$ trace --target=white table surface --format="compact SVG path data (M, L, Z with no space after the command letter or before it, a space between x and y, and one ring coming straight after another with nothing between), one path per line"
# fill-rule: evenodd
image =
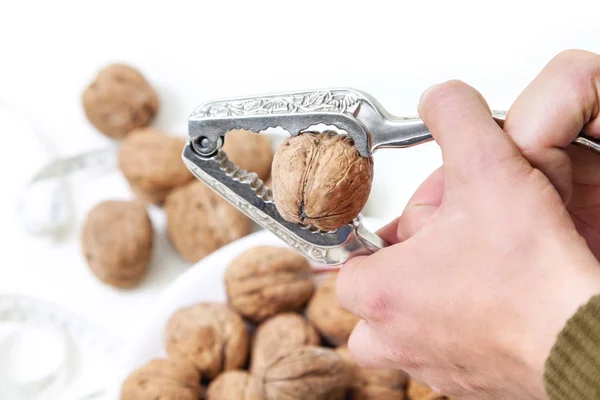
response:
M87 123L80 104L81 92L100 67L112 61L127 62L139 68L158 91L162 104L155 126L184 136L187 116L196 105L212 98L335 86L353 86L371 93L396 115L415 115L418 97L429 85L453 78L463 79L480 90L493 108L508 108L516 96L552 56L564 49L576 47L600 52L599 2L595 1L568 1L568 10L552 6L553 2L502 1L494 9L489 2L304 1L299 2L225 1L169 1L154 5L146 1L0 1L0 103L10 104L33 115L63 157L103 146L109 141ZM157 231L157 244L149 278L136 290L118 291L100 284L89 271L79 251L79 226L86 211L101 199L132 197L126 185L117 172L84 176L71 180L78 219L68 234L57 240L29 238L14 221L15 197L27 178L45 160L36 158L31 134L21 125L0 113L1 138L0 163L2 181L0 201L0 293L29 294L51 300L87 318L125 340L136 330L140 316L152 311L152 302L170 281L188 267L172 253L165 237L163 215L159 209L151 210ZM429 144L417 148L376 153L376 178L368 214L391 218L399 214L415 187L442 161L436 144Z

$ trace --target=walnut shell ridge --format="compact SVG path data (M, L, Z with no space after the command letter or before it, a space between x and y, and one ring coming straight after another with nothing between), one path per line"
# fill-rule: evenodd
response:
M145 206L139 202L127 201L107 200L98 204L89 211L83 225L81 244L83 254L90 269L103 283L121 288L129 288L139 283L145 275L152 255L153 239L153 227Z
M200 374L190 362L183 359L154 359L132 372L125 380L122 385L120 399L125 400L153 399L170 400L197 400L201 395Z
M140 72L130 66L122 64L112 64L101 70L90 85L86 88L82 96L82 100L85 113L91 124L99 131L109 137L116 139L121 139L134 129L146 126L151 122L159 107L159 101L155 92Z
M269 366L280 358L290 353L300 347L310 345L316 346L320 345L320 338L318 333L314 327L304 318L300 314L294 313L282 313L268 319L255 330L252 346L250 370L253 374L262 375Z
M119 152L119 167L136 196L145 201L156 204L162 204L168 194L175 188L183 185L191 181L193 177L181 159L181 154L186 142L185 138L169 135L152 128L141 128L133 131L123 140Z
M172 244L182 258L189 262L196 262L223 246L250 233L252 227L250 219L243 214L232 205L200 181L193 181L186 185L175 189L168 195L165 204L165 208L167 219L167 233Z
M360 319L342 307L337 298L336 291L336 284L337 272L324 278L320 285L317 288L306 309L306 316L329 343L338 346L346 344L351 333Z
M298 311L308 302L314 292L314 285L311 266L305 258L294 251L285 248L268 246L258 246L242 253L231 262L225 273L225 282L228 300L228 304L235 310L253 322L259 322L278 313L289 311Z
M225 305L217 303L200 303L195 305L179 309L170 317L165 330L165 341L167 353L170 357L186 358L194 364L204 377L211 379L217 376L221 372L241 368L245 363L248 351L249 343L247 330L242 318Z
M353 142L349 137L328 132L318 133L307 132L285 140L275 153L272 168L272 189L277 210L286 221L313 225L322 230L331 231L351 222L363 209L369 197L373 176L373 163L372 158L361 157Z

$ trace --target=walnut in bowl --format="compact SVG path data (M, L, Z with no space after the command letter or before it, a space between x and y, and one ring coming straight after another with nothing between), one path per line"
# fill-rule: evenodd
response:
M312 346L305 346L296 349L268 366L260 376L264 384L264 389L268 399L290 399L319 400L323 399L334 400L343 400L353 372L334 350L322 347Z
M85 90L82 97L83 104L86 116L94 127L107 136L116 139L121 139L134 129L147 126L155 115L159 106L159 101L157 95L141 73L130 66L122 64L113 64L106 67L99 72L94 80Z
M306 132L286 140L276 151L272 166L272 189L277 210L286 221L313 225L322 230L329 231L334 230L352 221L361 211L365 205L369 196L373 177L373 162L371 158L362 158L349 137L329 132L319 133Z
M207 400L267 400L264 393L261 381L247 372L240 370L235 370L222 373L208 385L206 396Z
M125 400L155 399L168 400L198 400L200 396L201 390L200 380L201 376L192 363L183 359L154 359L132 372L122 384L120 399Z
M342 307L337 298L336 291L336 284L337 272L326 277L317 288L307 307L306 312L307 317L328 342L336 346L338 346L346 344L351 333L355 326L360 319Z
M259 246L244 252L234 259L228 267L225 274L225 283L227 291L228 302L232 308L253 322L259 322L269 317L281 312L300 310L310 298L314 289L311 266L305 258L294 251L284 248L268 246Z
M167 324L164 335L167 353L171 357L185 358L192 362L205 378L212 379L221 372L241 368L245 363L248 351L248 336L247 329L241 317L224 304L214 303L201 303L179 309L170 318Z
M404 372L397 370L368 369L359 367L356 362L352 359L346 347L341 347L336 350L353 371L349 396L350 400L360 400L391 399L403 400L408 380L408 376Z
M254 334L252 346L250 371L254 374L261 376L266 369L280 358L290 353L300 347L310 345L316 346L320 344L320 338L315 328L304 318L300 314L294 313L282 313L268 319L258 326Z

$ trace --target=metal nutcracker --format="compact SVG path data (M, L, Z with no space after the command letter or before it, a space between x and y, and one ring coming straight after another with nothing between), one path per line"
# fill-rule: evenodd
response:
M294 136L321 126L333 127L352 138L359 153L364 157L371 157L376 150L386 148L405 148L431 141L431 133L419 117L396 117L387 112L373 97L361 91L347 88L340 88L224 99L205 103L196 108L189 117L189 140L182 153L183 161L195 177L202 181L254 221L280 238L312 261L326 265L339 265L355 255L373 253L387 245L381 238L364 227L359 216L350 223L334 231L324 232L313 227L285 221L276 209L271 191L255 173L248 172L233 164L222 149L228 131L236 129L246 129L260 134L270 128L282 128ZM600 153L600 144L581 134L574 143ZM502 126L507 112L493 111L493 117Z

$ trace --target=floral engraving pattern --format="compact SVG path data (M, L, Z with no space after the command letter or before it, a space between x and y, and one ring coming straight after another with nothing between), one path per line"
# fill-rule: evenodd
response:
M191 118L222 117L271 114L320 112L335 112L353 114L360 105L361 99L358 95L350 91L342 90L324 90L311 92L286 95L277 95L235 100L227 100L211 102L200 106L192 113Z

